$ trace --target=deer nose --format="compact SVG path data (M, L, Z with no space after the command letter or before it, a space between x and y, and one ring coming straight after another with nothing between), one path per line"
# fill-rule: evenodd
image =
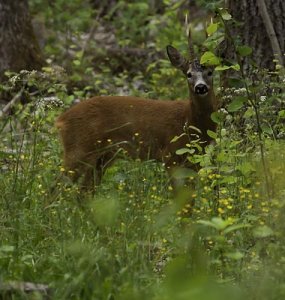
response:
M207 85L203 84L199 84L195 86L195 93L198 94L204 95L205 94L208 92L208 88Z

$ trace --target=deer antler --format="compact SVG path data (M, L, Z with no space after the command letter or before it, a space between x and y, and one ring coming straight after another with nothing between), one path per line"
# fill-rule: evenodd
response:
M188 21L188 14L186 14L185 19L186 33L188 37L188 46L190 61L193 61L195 58L195 56L193 44L191 34L191 29L190 25Z

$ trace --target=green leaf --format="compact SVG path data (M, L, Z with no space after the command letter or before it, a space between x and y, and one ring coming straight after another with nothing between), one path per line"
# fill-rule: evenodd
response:
M239 260L243 258L244 256L244 254L238 251L234 252L228 253L225 253L226 258L227 257L235 260Z
M209 130L207 130L207 132L208 136L214 139L218 138L217 137L217 136L216 132Z
M76 66L79 66L81 63L81 61L77 59L75 60L73 60L73 64Z
M225 229L224 232L226 234L240 229L252 227L251 226L250 224L234 224L230 226Z
M273 134L273 130L272 129L269 125L265 124L262 124L261 127L263 132L267 134L272 135Z
M244 176L250 176L251 173L255 171L255 167L253 166L251 162L247 161L245 161L239 165L236 166L236 169L240 171Z
M200 224L207 226L212 227L220 231L225 229L230 223L231 222L227 220L223 220L222 218L215 217L210 220L212 221L202 220L198 220L197 223Z
M224 117L224 115L220 112L215 112L211 114L211 117L212 121L218 124L219 124L223 121Z
M215 70L218 71L222 71L226 70L231 69L238 71L240 70L240 68L239 64L234 64L236 65L222 65L215 67Z
M173 139L169 142L173 143L177 141L182 137L185 135L186 135L186 133L182 133L181 135L173 137Z
M219 230L223 230L230 224L232 223L228 220L224 220L221 218L216 217L212 218L213 225L214 223L215 225L215 227Z
M225 183L229 185L233 185L237 183L237 177L235 176L228 175L225 177L219 182L224 183ZM227 161L228 158L227 158L223 160L219 160L222 161Z
M192 129L192 130L197 132L197 133L201 134L201 130L198 128L194 126L190 125L189 127L188 125L188 129Z
M196 151L193 149L186 148L182 148L177 150L176 149L176 154L178 155L182 155L186 153L191 154L192 154Z
M242 108L243 106L243 105L247 99L245 97L239 96L237 97L235 97L232 102L228 105L228 111L231 112L235 112Z
M238 64L234 64L236 65L232 65L231 68L237 71L241 70L240 69L240 65Z
M223 65L221 65L214 68L216 69L214 70L218 71L222 71L227 70L231 68L231 66Z
M254 111L252 107L249 107L244 114L244 118L248 119L254 116L255 115Z
M146 11L150 8L149 7L148 3L138 2L140 3L136 3L135 2L134 7L141 11Z
M278 116L283 119L285 118L285 110L282 110L278 112Z
M247 56L251 54L252 52L252 48L248 46L242 45L244 46L239 46L237 49L238 53L242 56Z
M222 18L222 19L227 21L232 19L231 13L230 15L229 12L227 10L223 9L220 10L220 14Z
M81 49L81 51L78 51L75 56L80 60L81 59L82 59L84 53Z
M274 234L272 229L269 227L265 225L263 226L256 227L253 231L253 234L255 237L262 238L268 237L273 235Z
M203 220L198 220L197 223L200 224L210 227L216 228L216 227L211 221Z
M8 253L9 252L13 252L15 249L15 247L11 245L2 245L0 248L0 252L4 252Z
M200 63L203 65L219 65L220 63L220 59L213 53L209 51L207 51L201 56Z
M206 30L209 36L210 35L211 35L217 31L218 27L218 23L211 23L207 28Z

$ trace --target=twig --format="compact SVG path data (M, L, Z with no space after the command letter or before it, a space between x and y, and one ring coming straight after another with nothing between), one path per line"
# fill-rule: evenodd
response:
M31 298L26 295L31 294L32 294L36 292L41 294L41 299L51 299L51 290L49 286L45 284L40 284L29 282L21 282L11 281L13 282L1 283L0 284L0 298L3 299L7 297L7 299L11 299L15 297L12 296L15 296L20 293L25 294L27 298Z
M9 111L20 99L24 90L24 88L22 88L13 98L0 112L0 118L2 118L6 115L7 115Z
M99 22L98 22L103 9L102 7L101 7L98 12L96 17L92 24L91 29L87 38L83 45L82 49L82 53L81 60L84 57L89 43L93 38L97 27Z
M261 16L264 23L265 28L269 37L273 53L276 55L279 62L283 67L284 65L283 58L281 49L271 20L269 14L264 0L257 0L258 8L259 6Z

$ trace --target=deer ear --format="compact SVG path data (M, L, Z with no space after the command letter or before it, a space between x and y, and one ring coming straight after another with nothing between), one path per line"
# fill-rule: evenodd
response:
M181 55L177 49L170 45L168 45L166 49L167 49L167 52L169 59L173 66L185 72L187 71L187 67L188 63L186 59Z

